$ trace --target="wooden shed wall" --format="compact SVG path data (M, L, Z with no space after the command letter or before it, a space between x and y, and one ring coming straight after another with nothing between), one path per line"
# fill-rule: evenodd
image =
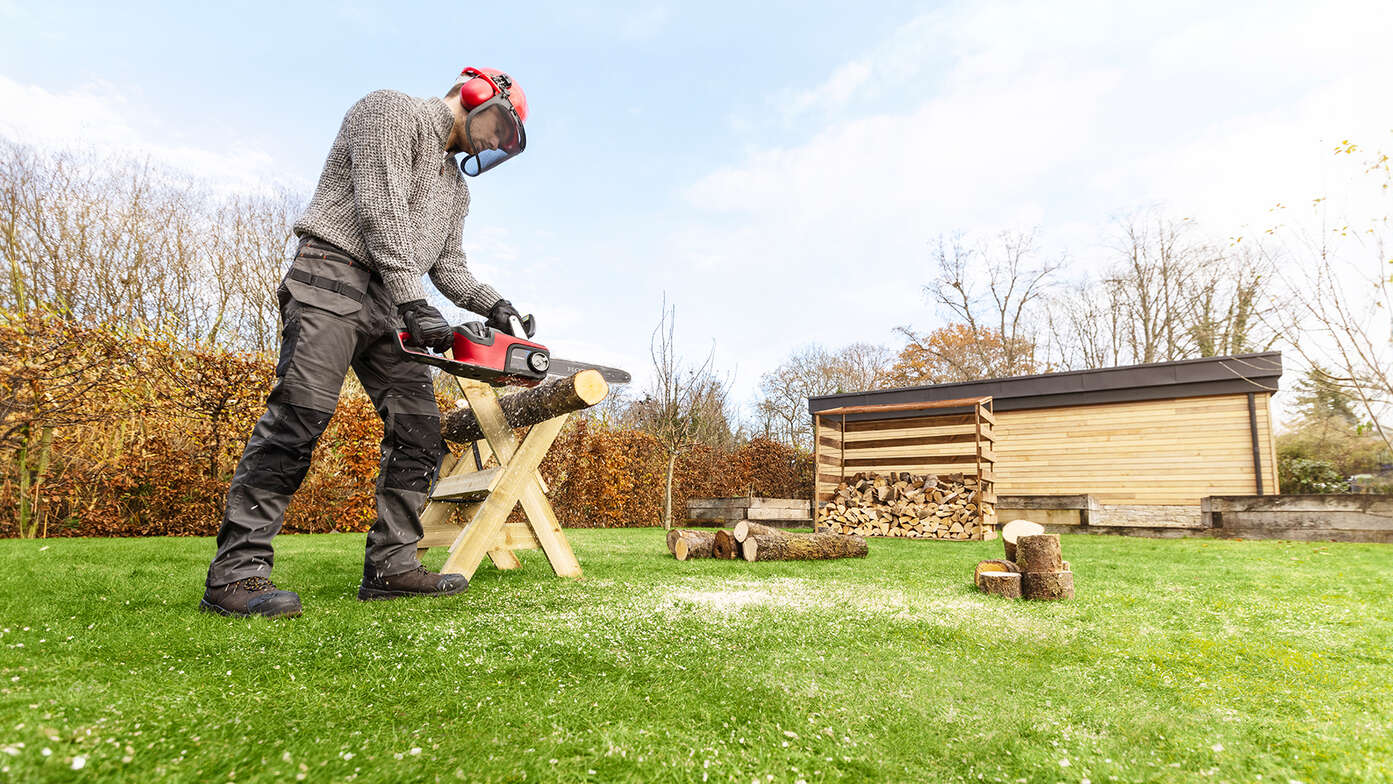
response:
M1256 493L1247 397L1243 394L1125 403L997 412L995 435L997 494L1006 495L1090 494L1102 504L1197 504L1205 496ZM1265 493L1278 493L1268 394L1258 394L1255 403Z

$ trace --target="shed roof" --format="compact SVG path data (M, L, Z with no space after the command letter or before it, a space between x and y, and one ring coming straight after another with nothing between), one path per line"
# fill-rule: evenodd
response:
M992 379L819 396L808 399L810 414L840 406L894 404L991 396L995 411L1019 410L1257 392L1276 393L1283 368L1280 351L1260 353ZM914 416L914 411L896 414L847 416L852 418Z

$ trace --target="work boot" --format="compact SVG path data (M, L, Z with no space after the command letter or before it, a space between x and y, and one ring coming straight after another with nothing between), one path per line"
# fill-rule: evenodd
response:
M365 574L358 593L358 599L364 601L386 599L411 596L447 596L460 593L468 587L468 580L464 575L451 573L443 574L428 571L424 566L418 565L415 569L402 573L379 577L371 577Z
M199 606L200 610L228 616L247 617L258 615L270 618L299 616L302 611L299 596L294 592L278 589L267 577L253 576L222 586L208 587Z

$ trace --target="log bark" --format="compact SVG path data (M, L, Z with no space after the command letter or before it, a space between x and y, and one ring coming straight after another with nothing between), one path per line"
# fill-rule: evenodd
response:
M499 403L509 426L516 428L530 426L563 414L585 409L602 401L608 395L608 385L599 371L587 369L566 378L557 379L532 388L499 397ZM462 408L445 413L441 420L441 435L447 440L463 444L483 439L484 435L473 410Z
M740 548L730 531L725 529L714 531L712 557L725 560L732 560L738 557Z
M1032 535L1044 533L1044 526L1028 520L1018 519L1009 522L1004 525L1001 532L1004 545L1006 561L1018 562L1016 549L1018 537L1024 535Z
M978 576L978 588L983 592L1012 599L1021 598L1023 577L1020 573L1000 571L985 571Z
M708 558L712 556L714 541L714 533L691 530L682 532L674 547L674 555L679 562L695 558Z
M816 534L781 534L775 536L756 534L748 537L740 543L745 561L810 560L820 560L850 557L865 557L869 551L864 537L832 533Z
M1016 541L1017 562L1022 573L1054 573L1064 571L1059 534L1036 534L1019 536Z
M675 529L669 529L666 536L667 547L670 553L675 555L675 549L676 543L684 532L683 530L673 528Z
M983 587L981 577L984 572L998 572L1019 573L1020 570L1015 563L1005 560L985 560L978 563L974 571L974 583L979 589Z
M1073 576L1072 572L1062 571L1049 573L1035 573L1027 572L1022 575L1021 582L1021 590L1024 598L1034 600L1052 600L1073 599L1075 594Z
M732 534L737 543L742 543L751 535L782 536L786 533L778 529L749 520L742 520L734 526Z

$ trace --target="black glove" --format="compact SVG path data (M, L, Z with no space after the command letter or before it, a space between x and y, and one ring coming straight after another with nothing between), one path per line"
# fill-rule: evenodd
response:
M405 324L409 337L409 344L419 347L432 349L438 353L442 353L453 347L453 330L438 309L430 305L424 300L415 300L398 305L397 309Z
M489 327L507 334L512 334L510 318L517 318L522 322L526 337L531 338L536 333L535 317L530 314L524 318L507 299L500 299L491 309L486 323Z

